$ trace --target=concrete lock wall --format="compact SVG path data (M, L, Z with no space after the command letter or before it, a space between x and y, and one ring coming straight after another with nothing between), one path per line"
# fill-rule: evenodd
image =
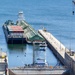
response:
M73 56L71 56L67 53L65 53L65 60L66 64L70 69L72 74L75 75L75 62L71 57Z

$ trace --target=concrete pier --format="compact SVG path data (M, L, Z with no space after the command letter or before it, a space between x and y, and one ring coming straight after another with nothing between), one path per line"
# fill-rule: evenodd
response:
M67 67L71 69L69 70L71 70L73 74L70 75L75 75L75 52L73 52L68 49L60 42L50 33L44 30L39 30L39 32L46 40L48 45L53 52L60 61L66 66L69 66Z
M47 42L49 47L51 48L53 52L57 57L57 59L58 57L60 61L64 64L66 63L64 63L65 53L66 51L70 51L67 49L66 48L63 44L60 43L62 42L60 42L50 33L46 31L40 30L39 29L39 33L45 38Z

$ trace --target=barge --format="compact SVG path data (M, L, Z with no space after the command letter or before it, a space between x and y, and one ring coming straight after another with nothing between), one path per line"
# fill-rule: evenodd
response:
M23 14L23 12L19 12L19 18L16 22L16 24L13 23L13 21L9 20L4 23L3 28L5 35L7 43L9 44L13 43L12 44L16 43L14 44L28 43L34 43L32 42L37 41L42 42L46 40L33 28L25 21Z
M5 23L3 26L3 29L5 34L6 40L8 44L21 44L26 43L26 39L24 35L24 31L21 26L13 25L11 21L9 20L6 22ZM7 23L8 21L8 25Z

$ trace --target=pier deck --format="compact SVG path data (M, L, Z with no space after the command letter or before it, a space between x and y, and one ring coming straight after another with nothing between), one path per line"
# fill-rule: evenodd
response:
M70 51L60 42L50 33L46 31L40 30L39 31L39 32L46 40L48 44L53 51L53 52L59 59L64 65L65 63L64 62L65 56L65 52L68 51Z

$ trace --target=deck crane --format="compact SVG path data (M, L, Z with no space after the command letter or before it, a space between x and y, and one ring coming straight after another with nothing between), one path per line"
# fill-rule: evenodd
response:
M75 0L72 0L73 6L75 6ZM73 8L72 14L74 15L75 12Z

